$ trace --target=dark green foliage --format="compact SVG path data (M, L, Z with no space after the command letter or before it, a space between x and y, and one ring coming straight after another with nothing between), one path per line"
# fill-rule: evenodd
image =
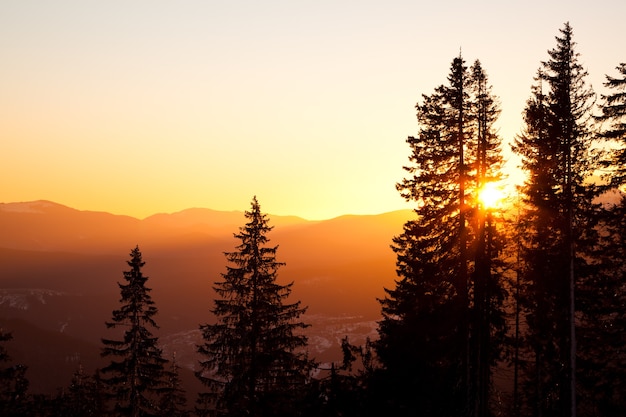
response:
M108 328L121 327L125 329L121 339L102 339L103 347L101 356L113 358L110 364L101 370L105 377L101 380L107 387L116 413L133 417L158 415L158 391L162 384L163 367L167 361L162 358L162 353L158 345L158 338L153 336L149 328L158 328L153 318L158 312L150 295L150 289L146 287L147 277L143 275L141 270L145 263L138 246L130 252L129 270L123 273L126 284L118 283L121 293L121 307L112 313L112 321L106 323Z
M266 215L262 213L255 196L252 202L250 211L244 213L249 222L234 236L241 241L235 252L225 253L228 261L227 272L222 274L223 281L216 282L214 287L218 295L213 312L217 318L217 323L200 325L204 341L197 349L203 358L198 376L209 388L209 392L201 396L202 408L216 407L218 414L231 415L261 416L298 415L297 403L304 393L312 363L301 350L306 346L307 338L297 331L308 326L298 320L305 311L298 302L291 304L284 303L291 292L292 284L282 285L276 282L278 268L283 265L275 259L277 247L266 246L269 241L266 235L271 229Z

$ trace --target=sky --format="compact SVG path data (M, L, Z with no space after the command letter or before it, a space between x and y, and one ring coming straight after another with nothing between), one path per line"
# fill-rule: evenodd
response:
M626 60L624 25L626 4L623 0L569 1L366 1L339 0L67 1L1 0L0 7L0 203L48 199L81 210L105 211L142 218L198 206L218 210L247 210L255 194L264 212L279 215L295 215L316 221L346 214L375 214L409 207L394 187L403 178L410 151L405 138L418 133L414 107L420 97L446 81L451 62L460 52L468 64L479 58L503 107L497 126L505 143L522 130L521 114L536 72L566 21L572 25L580 60L590 73L587 80L600 95L605 74L616 75L615 67Z

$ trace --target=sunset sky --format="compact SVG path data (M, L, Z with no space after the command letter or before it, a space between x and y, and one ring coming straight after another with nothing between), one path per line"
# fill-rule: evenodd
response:
M107 211L142 218L158 212L173 212L192 207L232 210L247 210L252 196L256 194L264 212L321 219L347 214L374 214L407 207L394 188L410 153L405 138L417 133L414 104L446 79L451 61L461 51L468 64L480 59L503 106L499 124L501 136L508 141L521 130L521 113L536 72L566 20L571 23L581 60L597 93L604 93L604 74L616 75L614 68L626 60L625 1L441 1L241 1L50 1L2 0L0 6L0 203L46 199L83 210Z

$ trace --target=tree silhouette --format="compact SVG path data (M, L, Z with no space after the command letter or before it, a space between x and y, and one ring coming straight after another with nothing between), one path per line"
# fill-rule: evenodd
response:
M204 359L200 362L201 370L196 374L209 388L210 392L202 394L200 402L216 406L218 413L231 416L264 416L297 415L296 403L303 392L312 363L300 349L306 346L308 339L297 331L308 326L298 320L305 311L298 302L290 304L285 303L293 283L282 285L276 282L278 268L284 264L276 261L277 246L267 246L269 240L266 235L272 228L266 215L261 212L260 206L255 196L251 204L251 210L244 213L249 222L234 236L241 241L234 252L225 253L228 261L227 272L222 274L223 281L216 282L214 288L218 296L212 311L217 318L217 323L200 325L204 341L197 349Z
M492 325L504 325L496 320L485 321L501 308L502 298L495 295L500 291L487 292L496 276L488 263L489 278L483 275L485 269L477 269L475 258L479 256L478 229L485 229L485 222L479 218L476 195L485 183L498 177L500 140L492 127L499 111L488 86L486 75L478 60L468 72L462 57L453 59L447 85L438 86L432 95L424 95L416 107L420 135L406 139L411 148L410 166L404 167L409 176L396 186L406 200L416 202L416 219L407 222L401 235L394 238L393 248L397 255L397 272L400 278L393 289L386 289L387 295L381 302L383 318L380 325L376 350L382 365L380 376L386 383L378 384L388 391L382 396L388 398L388 403L382 407L397 415L431 414L448 415L473 412L477 405L473 400L480 386L490 389L490 367L498 350L486 335L492 334ZM479 380L478 375L479 361L487 362ZM476 283L485 291L478 294ZM477 353L480 347L487 357Z
M585 279L589 258L584 256L594 244L593 211L596 207L591 203L596 189L586 182L594 170L589 122L593 93L585 83L586 72L578 61L571 25L566 23L558 38L556 48L548 51L550 60L542 63L533 92L524 112L525 130L516 139L513 150L522 157L522 166L530 175L521 189L525 206L521 236L523 244L522 253L527 306L528 342L534 359L528 375L532 387L528 390L532 406L538 415L576 415L575 388L576 351L574 297L576 285Z
M58 414L68 417L96 417L105 415L104 402L102 399L102 387L98 378L85 374L83 367L84 366L80 365L73 375L69 387L62 392L62 394L58 399L55 408Z
M470 149L473 184L473 192L468 202L471 231L470 252L471 267L470 284L471 289L469 298L470 316L469 337L471 354L469 363L470 381L468 382L470 399L467 404L474 409L468 411L468 415L485 416L491 415L493 386L492 377L493 369L502 357L506 330L504 302L507 296L505 288L504 275L507 265L501 253L504 247L504 238L501 224L496 220L497 208L490 206L479 197L502 178L501 138L497 134L494 125L500 113L498 100L493 94L485 71L478 59L470 69L471 81L472 117L475 127L475 144Z
M180 368L176 361L176 357L175 354L170 363L170 368L164 371L164 385L160 391L161 396L160 405L160 415L164 417L189 417L189 412L187 409L187 402L186 393L182 385L182 382L179 375Z
M617 202L603 205L596 229L600 231L598 243L595 247L590 258L594 268L593 274L587 277L580 289L577 303L580 311L578 336L580 346L578 358L580 371L578 378L584 410L593 410L600 415L626 415L626 401L622 394L626 389L626 335L622 330L626 325L626 266L624 262L626 258L626 197L620 189L626 182L626 73L626 64L620 64L617 68L622 78L607 77L606 87L610 89L610 93L602 96L600 106L601 114L598 118L602 123L599 137L612 143L613 147L608 160L602 161L607 173L606 189L611 192L617 192L619 196Z
M154 318L158 311L150 295L150 289L146 287L147 277L142 274L144 263L140 249L137 247L131 251L128 263L130 270L124 272L125 284L118 283L121 294L121 307L112 313L112 321L106 323L108 328L122 327L126 329L121 339L102 339L103 347L101 356L114 358L109 365L103 368L102 372L105 376L102 381L107 386L114 401L114 408L117 413L134 417L156 415L158 410L158 390L161 385L164 365L167 361L163 359L161 349L157 346L158 338L152 335L150 328L157 328Z

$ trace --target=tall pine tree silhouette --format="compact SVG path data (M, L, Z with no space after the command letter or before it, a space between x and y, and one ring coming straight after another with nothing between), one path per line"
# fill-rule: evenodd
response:
M130 252L129 270L124 272L125 283L118 283L121 294L121 307L112 312L112 320L106 323L108 328L120 327L124 329L121 339L103 339L102 357L112 358L111 363L102 369L104 376L102 381L107 387L116 413L133 417L158 415L158 391L162 384L163 369L166 362L158 345L158 339L150 330L158 328L154 318L158 311L150 295L150 290L146 285L148 277L143 275L142 270L145 263L142 259L142 255L138 246Z
M493 371L502 357L506 338L506 328L504 303L507 296L504 272L507 268L502 251L504 247L503 224L496 216L499 212L498 208L490 205L499 203L497 201L487 202L481 196L494 189L498 181L502 180L502 161L501 148L502 140L498 135L494 125L500 113L498 99L493 93L487 74L477 59L470 69L471 105L471 119L475 128L473 132L476 138L471 143L468 159L471 168L469 177L473 180L469 187L471 191L467 200L470 222L469 256L471 273L469 279L470 293L469 300L470 319L469 332L470 350L468 387L469 387L468 415L480 417L488 417L495 411L494 407L501 401L491 400L494 396Z
M603 205L597 229L601 231L599 243L593 257L595 272L585 283L578 304L584 314L579 314L580 326L579 332L579 382L585 409L594 408L599 415L626 415L626 399L622 393L626 391L626 334L623 330L626 326L626 262L626 238L626 196L624 186L626 182L626 63L617 66L618 76L607 76L604 85L609 92L601 96L599 121L600 127L599 137L610 144L607 157L603 162L605 173L605 186L612 195L618 194L618 199Z
M522 255L524 266L523 274L526 292L523 298L527 303L528 345L533 365L527 368L529 383L529 404L537 415L576 416L576 381L575 293L589 272L588 263L595 238L593 225L595 188L588 181L597 165L591 153L592 137L589 124L593 93L585 81L587 74L578 59L571 27L567 22L556 38L557 46L548 51L549 59L542 63L533 92L524 112L525 129L516 140L513 150L522 157L522 166L528 173L528 178L521 188L524 206L522 227Z
M300 307L300 302L286 303L293 283L282 285L276 282L278 269L284 264L276 260L277 246L266 246L269 242L267 235L272 229L255 196L250 211L244 212L248 221L235 236L240 242L235 252L225 253L229 264L221 282L216 282L214 288L218 296L212 311L217 318L217 323L200 325L204 341L197 349L203 357L198 376L210 391L201 395L199 403L216 407L218 415L239 416L291 416L298 415L297 403L304 390L312 363L301 349L307 345L307 338L298 331L308 326L298 319L307 309Z
M381 396L388 399L382 410L397 415L467 415L477 408L477 391L489 392L490 386L490 367L497 351L495 340L485 336L491 335L493 326L503 326L502 321L493 319L501 308L502 297L496 297L499 291L494 290L495 275L483 276L486 269L476 270L478 228L486 226L477 217L477 194L485 183L498 178L499 156L499 140L492 127L498 115L495 97L491 94L486 75L478 60L469 72L461 56L453 60L447 84L437 87L432 95L423 95L421 102L416 105L419 135L406 139L411 148L410 165L406 166L407 176L396 188L406 200L416 202L416 218L405 223L403 233L395 237L393 248L397 255L397 272L400 278L393 289L386 289L387 295L381 302L383 315L376 350L382 366L379 376L384 382L379 385L386 392ZM476 289L477 282L482 290L479 305ZM476 354L480 347L484 354Z

